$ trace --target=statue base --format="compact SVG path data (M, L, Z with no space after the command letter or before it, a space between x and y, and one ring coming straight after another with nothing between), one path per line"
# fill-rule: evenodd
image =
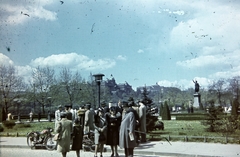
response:
M199 93L195 93L194 95L193 93L194 99L193 107L198 108L200 107L201 99L201 95Z

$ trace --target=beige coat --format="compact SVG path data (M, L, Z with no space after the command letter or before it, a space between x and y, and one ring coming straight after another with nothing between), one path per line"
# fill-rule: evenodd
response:
M70 145L72 129L72 121L67 119L68 118L62 118L62 119L59 123L58 121L57 127L57 131L60 135L60 138L62 139L58 140L58 142L57 151L60 152L69 152L70 150Z

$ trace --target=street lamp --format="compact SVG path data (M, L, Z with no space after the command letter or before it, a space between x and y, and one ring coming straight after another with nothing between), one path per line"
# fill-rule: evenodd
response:
M100 86L102 79L103 75L104 76L106 75L102 74L99 73L99 74L92 75L95 77L95 82L97 83L98 87L98 107L101 107L100 100Z

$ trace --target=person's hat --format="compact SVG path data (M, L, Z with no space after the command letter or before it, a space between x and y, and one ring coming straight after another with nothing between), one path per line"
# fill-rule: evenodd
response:
M98 109L99 112L104 112L104 109L100 107Z
M61 104L60 106L59 104L58 108L62 108Z
M80 122L78 118L77 117L74 121L75 124L81 123Z
M134 103L134 101L133 97L129 97L128 101L130 102L133 101Z
M91 104L86 104L85 107L87 108L91 108Z
M72 106L68 104L66 105L64 106L66 107L70 107Z
M129 108L130 107L135 105L134 101L129 101L128 104Z
M106 105L106 103L103 99L103 101L101 101L101 105Z
M110 111L116 111L116 106L111 106L110 109Z
M128 102L126 101L122 101L122 107L129 107L128 104Z
M61 118L65 118L67 115L67 113L65 112L61 112Z

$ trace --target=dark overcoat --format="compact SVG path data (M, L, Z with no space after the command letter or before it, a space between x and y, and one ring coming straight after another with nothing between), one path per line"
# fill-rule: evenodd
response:
M134 133L135 127L135 117L133 112L126 112L126 113L123 118L121 123L119 137L119 147L122 148L134 148L136 145L136 138L132 141L130 141L129 134L129 132L132 132L134 136L135 137L135 131Z
M82 149L83 133L83 129L81 125L78 125L74 124L73 129L72 138L73 136L72 145L72 150L78 150Z
M106 115L107 127L107 139L106 144L109 145L119 145L119 130L121 122L121 115L118 115L112 116L109 114Z

